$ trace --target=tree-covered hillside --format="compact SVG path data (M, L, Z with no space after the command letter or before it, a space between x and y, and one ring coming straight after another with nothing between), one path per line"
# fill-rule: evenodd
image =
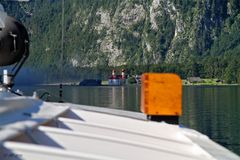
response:
M125 67L131 74L139 74L145 71L170 72L175 72L181 75L183 78L191 76L211 77L223 79L229 83L233 83L240 82L240 64L239 60L240 54L240 0L65 0L64 23L65 36L64 37L64 63L60 65L61 45L62 13L62 0L32 0L27 3L6 2L2 0L1 2L10 15L15 16L23 22L28 29L31 39L31 55L28 61L28 65L37 68L48 69L57 74L61 66L75 72L84 68L93 68L94 72L98 73L112 67Z

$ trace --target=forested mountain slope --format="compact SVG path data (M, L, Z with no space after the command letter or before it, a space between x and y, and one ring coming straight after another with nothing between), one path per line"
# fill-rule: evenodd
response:
M123 66L135 74L145 71L178 72L182 77L192 76L211 77L221 78L230 83L240 82L240 64L239 60L240 54L240 0L65 0L64 25L65 34L64 39L64 68L99 68ZM47 68L57 72L60 66L61 42L61 36L62 0L32 0L27 3L21 3L1 1L8 13L15 16L23 22L28 29L31 39L31 55L28 61L28 65L38 68Z

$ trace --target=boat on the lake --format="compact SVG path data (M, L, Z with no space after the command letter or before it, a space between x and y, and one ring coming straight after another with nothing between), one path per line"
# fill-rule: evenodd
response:
M81 86L101 86L102 80L98 79L86 79L82 80L79 84Z

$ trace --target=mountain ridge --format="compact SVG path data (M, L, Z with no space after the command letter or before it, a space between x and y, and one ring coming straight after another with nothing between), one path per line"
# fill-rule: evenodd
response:
M64 43L64 67L83 68L92 68L101 66L112 67L128 66L130 69L134 66L148 66L141 71L161 71L166 72L170 71L179 73L183 77L191 76L214 77L220 78L232 83L240 81L240 70L238 69L239 63L233 60L239 58L240 38L239 26L240 20L240 3L236 0L127 0L118 0L114 1L108 0L72 0L70 1L65 1L65 24L64 28L65 32ZM31 54L28 65L38 68L52 68L52 70L59 68L59 62L61 50L61 21L62 1L52 0L43 1L39 0L35 0L28 3L20 4L13 6L12 3L2 2L10 14L17 16L27 27L31 37Z

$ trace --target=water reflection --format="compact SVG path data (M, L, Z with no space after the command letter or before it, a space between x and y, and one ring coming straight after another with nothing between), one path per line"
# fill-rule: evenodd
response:
M108 86L93 87L67 86L66 86L62 89L64 90L63 94L64 98L65 101L80 104L98 106L102 107L106 107L116 109L128 110L133 111L139 111L140 101L139 97L140 95L140 91L139 86L116 86L112 87Z
M181 118L181 122L188 127L195 129L207 135L212 139L217 142L223 145L236 153L240 154L240 124L239 120L240 114L240 107L239 103L240 87L238 86L226 86L222 87L184 87L183 106L183 111L184 115Z

